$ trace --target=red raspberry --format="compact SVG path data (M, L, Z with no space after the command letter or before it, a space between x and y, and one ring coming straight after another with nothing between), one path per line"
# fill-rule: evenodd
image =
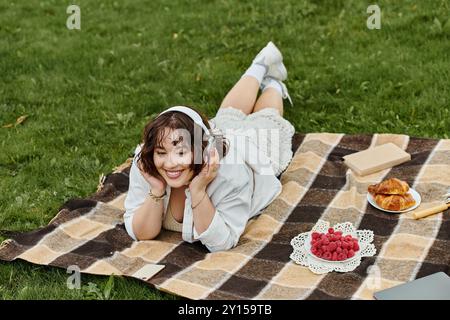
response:
M338 247L342 247L342 242L338 240L339 241L336 241L337 248Z
M328 248L330 252L334 252L336 250L337 246L335 242L331 242L328 246Z
M330 260L332 259L332 254L329 252L325 252L322 257L323 259Z
M351 242L353 239L351 235L347 235L346 237L345 235L345 239L347 242Z
M360 248L357 242L354 242L353 245L353 250L355 251L359 251Z
M347 257L344 253L340 253L339 255L338 253L338 261L342 261L346 259L347 259Z
M348 251L347 249L343 249L342 253L346 255L347 257Z
M312 239L314 239L314 240L319 238L320 236L321 235L317 232L313 232L312 235Z
M333 252L332 257L332 261L337 261L338 260L338 256L337 252Z
M319 257L322 257L323 253L323 251L322 250L318 250L316 255Z
M324 239L322 242L325 246L326 245L330 244L330 242L328 238Z
M341 247L337 247L335 251L336 251L337 255L338 254L342 253L342 248Z
M334 233L334 229L333 228L329 228L328 231L329 234L333 234Z
M328 247L324 245L322 245L321 249L323 252L327 252L328 251Z
M349 250L348 254L348 258L350 258L354 256L355 254L356 253L352 250Z
M334 234L339 235L337 236L342 236L342 231L335 231Z

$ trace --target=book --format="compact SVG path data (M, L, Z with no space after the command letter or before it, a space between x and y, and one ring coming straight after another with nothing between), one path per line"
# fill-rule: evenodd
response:
M348 155L343 157L346 165L358 175L363 176L398 165L407 161L411 160L411 155L406 152L393 143L388 143Z

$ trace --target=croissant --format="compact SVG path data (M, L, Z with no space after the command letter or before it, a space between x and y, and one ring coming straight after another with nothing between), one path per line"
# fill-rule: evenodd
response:
M415 200L410 193L402 195L394 195L376 194L374 198L377 204L382 208L387 210L396 211L401 211L411 207L415 204Z
M409 190L409 186L407 182L401 180L396 178L392 178L383 181L380 183L374 185L370 185L368 188L369 193L370 193L374 196L376 195L375 194L398 195L402 195L406 194Z

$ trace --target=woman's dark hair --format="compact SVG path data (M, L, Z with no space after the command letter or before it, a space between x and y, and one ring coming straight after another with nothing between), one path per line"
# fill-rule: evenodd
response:
M203 138L204 132L189 116L181 112L171 111L163 114L148 122L144 129L142 138L143 144L142 148L138 156L138 160L140 160L140 166L143 171L154 176L160 176L153 161L153 156L156 148L162 145L162 143L165 137L164 132L166 128L174 130L175 129L183 129L188 131L190 135L190 144L191 150L194 154L194 159L196 154L202 159L202 163L191 163L190 169L193 171L193 177L199 174L206 164L202 155L209 141L202 139L202 145L201 150L198 148L194 148L194 130L201 130ZM224 157L228 152L229 144L224 137L222 145L222 150L218 150L219 156ZM206 116L191 106L187 107L195 111L200 115L205 126L209 129L211 129ZM181 142L184 137L180 137Z

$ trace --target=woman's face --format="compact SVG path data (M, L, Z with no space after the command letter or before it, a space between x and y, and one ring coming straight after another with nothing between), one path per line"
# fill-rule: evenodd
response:
M154 153L154 163L158 172L165 180L170 187L174 188L178 188L189 184L194 172L190 168L193 158L193 154L186 138L183 139L183 135L179 131L179 130L165 129L163 136L162 146L156 147Z

